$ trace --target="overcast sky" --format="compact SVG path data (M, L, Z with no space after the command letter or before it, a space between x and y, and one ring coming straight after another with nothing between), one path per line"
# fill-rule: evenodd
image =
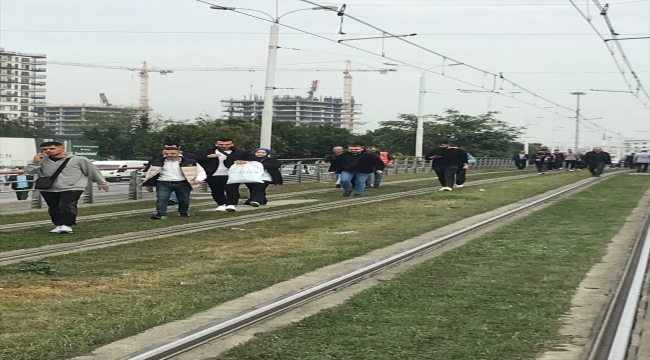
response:
M348 0L346 12L384 30L397 34L418 33L408 39L421 46L474 67L495 73L502 72L506 78L544 98L573 109L576 104L572 91L588 91L582 102L583 114L605 129L622 133L624 137L647 139L650 135L650 112L629 93L593 92L589 89L626 90L627 86L602 42L576 9L566 0ZM138 67L142 60L161 68L266 66L269 23L229 11L210 10L208 5L191 0L0 0L0 43L6 50L46 54L50 60ZM190 119L202 114L223 115L220 100L248 95L252 86L254 94L263 94L264 72L176 72L168 75L150 74L150 100L155 112L173 119ZM48 65L47 103L99 103L99 93L104 92L113 104L138 105L139 75L129 71ZM382 74L371 72L353 73L355 100L363 105L364 130L376 128L380 121L393 120L398 113L417 113L419 71L400 65L396 73ZM344 69L344 60L351 60L355 69L380 68L393 61L282 27L279 46L301 50L280 49L278 62L282 67ZM429 73L427 79L426 114L437 114L450 107L472 116L487 111L489 93L461 93L457 89L492 90L492 78L462 66L445 68L445 74L468 83ZM497 117L516 126L534 123L529 133L531 142L573 144L574 126L570 111L548 112L518 101L534 102L534 97L515 94L515 99L502 96L492 97L491 110L502 112ZM349 19L342 26L346 36L338 35L340 17L329 11L305 11L285 16L281 23L337 40L347 38L377 36L378 32ZM621 37L650 36L650 1L618 0L610 2L609 16ZM317 95L343 97L343 76L341 72L278 72L275 87L296 89L276 90L276 94L305 95L312 79L322 81ZM442 64L439 56L391 38L383 46L386 57L426 68ZM646 89L650 89L650 39L621 41L630 61ZM215 4L255 9L275 14L275 0L213 0ZM582 145L602 145L603 131L586 123L581 134ZM607 26L593 4L587 10L586 1L579 0L581 9L593 16L593 24L604 34L608 34ZM280 13L312 6L297 0L279 0ZM382 53L382 40L348 42L374 53ZM537 99L537 106L548 107L552 104ZM608 143L615 145L621 142L616 137ZM501 92L513 91L511 87L505 86ZM342 6L330 1L321 4Z

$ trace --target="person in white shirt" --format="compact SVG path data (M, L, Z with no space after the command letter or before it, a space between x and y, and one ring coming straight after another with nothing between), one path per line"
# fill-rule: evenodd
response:
M217 204L216 211L222 211L235 212L238 201L240 196L239 189L240 184L228 184L228 169L235 163L245 163L248 161L256 161L257 159L254 155L246 151L234 148L234 140L229 138L221 138L216 141L214 146L203 149L196 154L196 159L200 165L204 168L208 176L206 181L211 190L212 197Z
M150 217L155 220L167 219L167 208L170 195L173 191L177 194L179 206L178 210L181 217L189 217L190 195L193 185L199 185L207 178L206 171L193 159L187 159L181 156L178 148L172 147L166 147L163 152L164 157L161 159L155 159L150 162L150 167L146 174L143 184L149 192L153 192L154 186L156 190L157 199L156 204L156 215Z

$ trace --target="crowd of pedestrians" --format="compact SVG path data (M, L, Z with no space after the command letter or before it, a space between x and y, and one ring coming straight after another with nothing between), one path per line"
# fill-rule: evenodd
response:
M156 193L155 213L150 219L163 220L168 218L168 206L178 204L178 216L189 217L191 193L196 186L207 183L218 212L236 212L240 197L239 187L243 184L249 189L249 197L242 203L247 206L258 207L268 204L266 190L271 185L283 185L280 161L272 157L272 150L268 148L258 148L253 151L246 151L235 147L235 141L230 138L219 138L214 144L193 154L184 152L178 142L170 141L163 144L161 152L156 154L146 163L142 185L148 191ZM62 143L51 141L40 144L41 150L24 169L24 174L12 175L3 178L6 187L12 186L18 200L25 200L32 189L38 190L48 206L48 212L55 227L51 233L73 233L72 227L76 224L78 201L90 182L96 183L100 190L109 191L108 183L96 166L88 158L67 154ZM336 188L342 188L343 197L363 195L367 188L379 189L386 170L394 165L395 159L390 153L373 146L365 147L362 143L352 142L345 147L333 146L332 153L321 160L320 165L329 165L329 171L336 179ZM599 146L583 154L576 153L571 148L564 152L543 147L536 154L527 154L524 150L512 156L517 168L522 170L533 163L539 174L561 170L572 171L586 169L595 177L601 176L605 168L612 165L612 157ZM467 172L476 160L470 153L447 141L441 141L436 148L427 152L423 159L429 160L441 186L441 191L449 191L464 186ZM646 150L626 156L623 166L635 169L639 172L647 172L650 165L650 154Z

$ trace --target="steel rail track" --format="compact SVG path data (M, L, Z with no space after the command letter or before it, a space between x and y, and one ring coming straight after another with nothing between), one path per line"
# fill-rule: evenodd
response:
M82 216L78 217L78 221L90 221L147 213L151 212L151 209L135 209L101 214ZM313 194L320 194L341 190L334 188L321 189L309 190L288 193L276 194L267 196L270 199L285 199L297 196ZM39 220L34 221L0 225L0 231L18 230L28 228L35 226L42 226L51 224L51 220ZM393 181L386 181L383 185L387 186L406 183L425 181L433 179L434 177L429 178L413 179ZM468 174L468 176L478 176L490 174L495 174L517 172L516 170L509 171L487 172L472 174ZM214 202L210 201L193 204L191 208L214 206ZM152 202L154 199L150 199ZM209 196L209 194L204 195Z
M544 197L476 223L463 229L438 238L362 268L350 272L328 281L299 292L231 319L190 334L171 342L134 355L130 355L126 360L165 360L191 350L207 342L221 337L296 307L314 300L333 290L348 286L372 275L385 270L395 265L419 256L436 249L445 244L519 213L525 210L536 207L565 194L576 191L584 186L618 174L614 173L598 178L591 178L582 180L571 186Z
M420 195L438 191L439 187L420 189L356 199L350 199L283 210L271 211L263 213L256 213L234 217L180 225L154 230L147 230L86 240L80 242L51 247L14 250L0 253L0 266L30 259L51 256L73 251L84 250L129 242L190 233L222 227L262 221L315 212L396 199L407 196ZM537 174L529 174L481 180L467 183L467 186L472 186L533 177Z
M627 262L621 279L614 294L603 319L603 323L593 344L588 350L586 360L626 360L628 352L631 334L634 327L643 284L650 260L650 214L646 214L644 225L635 242Z

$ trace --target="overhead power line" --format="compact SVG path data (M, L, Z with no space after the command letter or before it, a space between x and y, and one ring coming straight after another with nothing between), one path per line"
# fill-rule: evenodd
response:
M587 22L597 35L602 40L614 62L618 70L626 84L631 94L641 103L647 108L650 109L647 103L638 96L638 92L642 90L644 94L648 97L648 94L634 71L629 63L620 43L617 41L610 41L616 43L623 59L619 62L615 51L608 40L595 26L592 22L592 18L583 12L574 0L569 0L574 7ZM628 68L636 82L636 90L626 75L625 65ZM594 1L601 11L604 9L597 0ZM614 35L616 33L610 28L610 32Z

